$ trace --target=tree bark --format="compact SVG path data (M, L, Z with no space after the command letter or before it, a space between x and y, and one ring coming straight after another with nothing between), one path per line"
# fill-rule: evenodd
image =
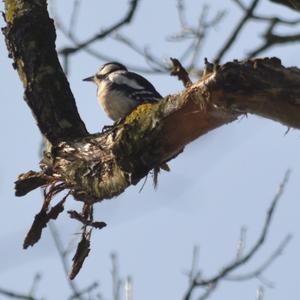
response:
M59 186L57 190L68 189L75 198L89 203L93 203L119 195L131 184L135 184L152 170L180 153L185 145L202 135L214 129L237 119L240 115L251 113L280 122L289 127L300 128L300 70L296 68L284 68L278 58L258 59L240 62L236 61L219 66L179 94L165 97L159 104L145 104L140 106L128 116L124 121L107 132L89 135L77 111L74 99L66 79L59 64L55 50L55 30L53 24L47 13L46 1L40 0L36 1L6 0L5 13L7 27L3 29L8 49L25 87L25 99L37 120L37 126L53 145L51 153L47 153L41 163L41 171L22 174L16 182L16 194L20 196L39 186Z
M47 7L47 1L43 0L5 0L5 18L7 26L1 30L5 36L6 44L9 52L9 56L14 60L13 67L17 69L20 78L24 87L24 98L31 110L43 135L54 145L59 141L87 135L87 131L84 124L80 118L76 107L75 100L70 89L69 84L59 62L55 47L56 34L53 20L49 18Z

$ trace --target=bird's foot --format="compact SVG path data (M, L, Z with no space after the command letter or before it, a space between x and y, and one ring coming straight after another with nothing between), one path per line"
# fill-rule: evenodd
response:
M107 125L103 126L102 131L102 133L108 132L113 130L114 129L119 125L125 120L125 118L121 118L119 119L116 121L115 121L113 125Z

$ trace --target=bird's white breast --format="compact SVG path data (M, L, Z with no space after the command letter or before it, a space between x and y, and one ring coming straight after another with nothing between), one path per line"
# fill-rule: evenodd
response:
M136 103L134 100L130 99L120 92L115 90L111 90L109 86L110 84L108 80L104 80L98 85L97 96L98 100L107 114L112 120L116 121L126 116L131 111L136 107Z

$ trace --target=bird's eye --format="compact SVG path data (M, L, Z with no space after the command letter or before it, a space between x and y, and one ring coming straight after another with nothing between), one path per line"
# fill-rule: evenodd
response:
M105 76L100 74L96 74L96 78L99 80L102 80Z

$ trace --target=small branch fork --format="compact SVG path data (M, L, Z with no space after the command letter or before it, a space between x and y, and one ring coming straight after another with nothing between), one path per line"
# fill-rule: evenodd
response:
M278 247L266 261L258 268L254 271L243 275L231 275L231 273L247 263L262 247L267 237L272 219L279 200L282 196L285 188L290 176L290 169L285 174L283 180L279 186L277 193L275 195L267 212L265 222L260 235L254 245L244 254L239 253L237 259L222 268L222 270L212 277L206 279L201 276L199 272L192 271L194 275L190 283L189 287L183 298L185 300L191 300L194 291L199 288L204 288L205 290L203 294L198 299L206 299L216 288L220 284L222 280L239 281L247 280L255 278L262 279L261 275L275 260L283 251L291 239L291 235L289 235L282 241ZM194 265L192 269L196 269Z

